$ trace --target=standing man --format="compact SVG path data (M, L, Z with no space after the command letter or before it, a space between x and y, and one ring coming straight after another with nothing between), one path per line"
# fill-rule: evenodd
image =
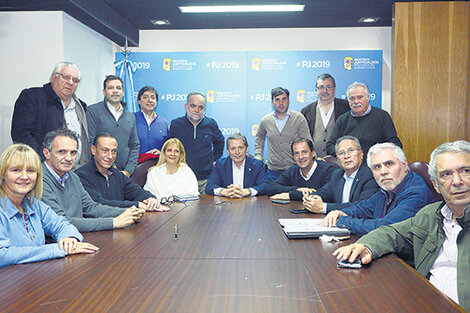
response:
M305 117L307 121L313 141L316 153L318 157L323 157L327 155L326 150L326 144L333 130L336 120L344 113L350 110L349 104L347 100L341 99L335 97L335 80L329 73L319 75L316 82L316 88L318 97L318 101L312 103L304 107L301 112Z
M65 217L82 232L107 230L127 227L140 219L146 210L137 208L133 206L129 208L118 208L100 204L92 200L83 187L78 176L71 171L75 163L77 155L77 145L78 139L75 132L65 129L59 129L46 134L43 151L46 160L43 164L43 196L42 201L51 207L57 214Z
M158 100L158 92L152 86L143 86L138 93L137 98L141 111L134 113L136 120L136 126L140 144L140 152L141 154L145 153L160 154L160 150L166 140L168 133L168 124L167 120L156 113L155 110Z
M161 211L159 202L154 195L140 187L116 168L113 166L117 156L118 146L116 139L108 133L102 133L95 137L95 141L91 147L91 152L93 156L93 161L86 164L75 170L74 173L78 175L84 188L89 194L93 200L99 203L111 206L125 208L135 206L148 211Z
M413 172L409 171L406 157L402 149L391 143L377 144L370 148L367 157L367 163L372 172L377 183L381 189L367 200L358 203L342 209L329 212L322 222L324 226L335 226L348 229L353 233L359 235L363 235L381 226L396 223L404 220L413 216L424 206L434 201L433 196L427 185L421 176Z
M206 190L207 194L232 198L240 198L248 196L265 195L269 184L269 179L267 178L265 166L262 162L247 155L248 145L247 138L243 135L238 133L232 135L227 138L227 150L229 157L221 159L217 161L207 183Z
M126 110L126 105L122 101L124 94L122 78L112 75L108 75L103 82L103 94L105 99L102 101L90 106L87 115L90 144L93 144L96 135L106 132L115 137L118 143L118 152L116 162L116 166L121 172L129 178L137 166L140 146L139 139L137 133L135 117L133 114Z
M425 277L439 290L460 305L466 310L470 312L470 146L469 142L461 140L442 144L433 151L430 158L429 171L434 187L442 196L444 201L431 204L419 211L416 216L399 223L379 228L362 237L354 244L337 249L334 253L338 259L348 260L352 263L358 256L364 265L388 253L396 253L403 257L414 257L415 268L418 273Z
M205 95L199 92L190 92L187 97L187 101L185 105L186 115L175 119L171 121L170 129L168 138L177 138L182 142L186 152L186 159L188 164L195 174L198 181L199 194L204 194L205 188L207 184L207 180L211 173L216 160L222 156L224 145L224 138L215 120L204 115L206 104L206 99Z
M335 146L336 155L341 168L335 170L332 175L330 181L320 189L310 195L304 197L304 204L306 209L314 213L321 213L325 214L333 210L338 210L368 199L379 190L378 186L371 171L363 161L363 152L358 139L350 135L339 138Z
M310 135L308 125L304 116L300 113L289 109L289 90L281 87L278 87L271 90L272 104L274 111L264 116L261 121L256 134L255 145L255 157L263 162L263 154L266 137L268 144L268 176L271 181L276 180L284 171L295 163L291 150L291 144L295 139L302 138L306 138L310 139Z
M41 156L41 160L44 160L42 149L42 143L47 132L66 127L78 134L79 140L77 163L81 165L89 161L90 157L88 138L88 132L86 116L86 104L74 94L81 78L81 72L76 65L70 62L60 62L55 67L50 77L50 82L40 87L35 87L23 90L17 100L15 104L12 120L11 133L13 142L24 143L30 146Z
M393 121L388 112L371 106L369 103L370 96L368 88L365 83L355 82L347 88L347 95L351 111L340 116L336 122L332 133L327 143L327 153L331 155L335 154L334 148L337 140L341 137L347 135L353 136L359 139L364 152L367 156L370 147L377 143L390 142L402 148L402 144L397 134Z
M315 159L315 153L313 144L310 139L300 138L293 141L291 145L291 149L293 157L296 163L281 174L279 178L270 185L268 189L268 195L270 195L272 200L302 200L303 196L313 192L327 184L331 176L335 169L335 167L323 161Z

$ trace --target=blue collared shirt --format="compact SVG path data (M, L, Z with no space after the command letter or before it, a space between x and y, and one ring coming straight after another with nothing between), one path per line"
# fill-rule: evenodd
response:
M276 113L277 112L273 112L274 117L274 121L276 126L280 133L283 129L286 124L288 119L289 119L290 115L290 110L287 110L286 114L282 120L277 118Z
M61 185L61 186L65 187L65 183L69 177L69 173L68 172L66 173L61 177L52 169L46 161L42 162L44 163L46 167L53 176Z
M355 115L353 111L351 109L350 112L353 117L361 117L365 116L369 114L372 108L372 107L369 103L369 106L365 113L362 115L361 116Z
M33 262L56 258L64 257L65 253L57 243L51 244L45 244L45 234L51 236L54 240L58 241L64 238L73 237L82 242L83 237L73 225L63 217L59 216L48 206L44 203L34 198L29 200L25 198L21 204L25 212L24 216L15 206L7 196L0 199L0 268L14 264Z

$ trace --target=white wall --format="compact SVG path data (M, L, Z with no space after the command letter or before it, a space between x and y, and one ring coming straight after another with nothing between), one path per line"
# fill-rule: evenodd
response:
M392 27L362 27L360 28L307 28L285 29L239 29L217 30L149 30L140 31L140 46L131 50L138 52L200 51L260 51L325 50L370 50L379 49L383 50L382 108L390 112L391 100Z
M0 151L11 144L10 127L14 104L18 96L23 89L35 86L41 86L48 82L52 71L55 64L61 61L70 61L76 63L82 71L82 81L77 90L77 95L89 104L101 100L102 82L105 74L114 73L114 53L115 45L109 40L75 20L63 12L0 12L0 45L2 52L0 59L0 132Z

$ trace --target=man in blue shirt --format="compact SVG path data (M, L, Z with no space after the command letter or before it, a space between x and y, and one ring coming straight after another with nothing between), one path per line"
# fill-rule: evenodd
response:
M402 149L392 143L381 143L371 147L367 156L367 164L371 169L377 183L381 189L370 198L355 205L339 210L330 211L321 224L325 226L336 226L349 229L353 233L359 235L363 235L381 226L396 223L404 220L413 216L424 206L434 201L433 196L422 177L408 170L408 164L404 153Z

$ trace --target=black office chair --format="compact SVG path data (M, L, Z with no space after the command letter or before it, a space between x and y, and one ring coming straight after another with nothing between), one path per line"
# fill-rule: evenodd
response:
M158 157L153 159L149 159L137 165L137 166L133 174L130 178L131 180L137 184L142 187L145 185L147 178L148 170L152 167L156 165L158 161Z
M431 178L428 171L429 167L429 166L426 162L420 161L416 161L409 164L409 169L422 177L431 191L436 201L442 201L443 199L441 195L436 191L432 183Z
M336 167L336 168L340 168L341 167L336 157L329 155L327 155L322 158L318 158L318 159L322 159L326 162Z

